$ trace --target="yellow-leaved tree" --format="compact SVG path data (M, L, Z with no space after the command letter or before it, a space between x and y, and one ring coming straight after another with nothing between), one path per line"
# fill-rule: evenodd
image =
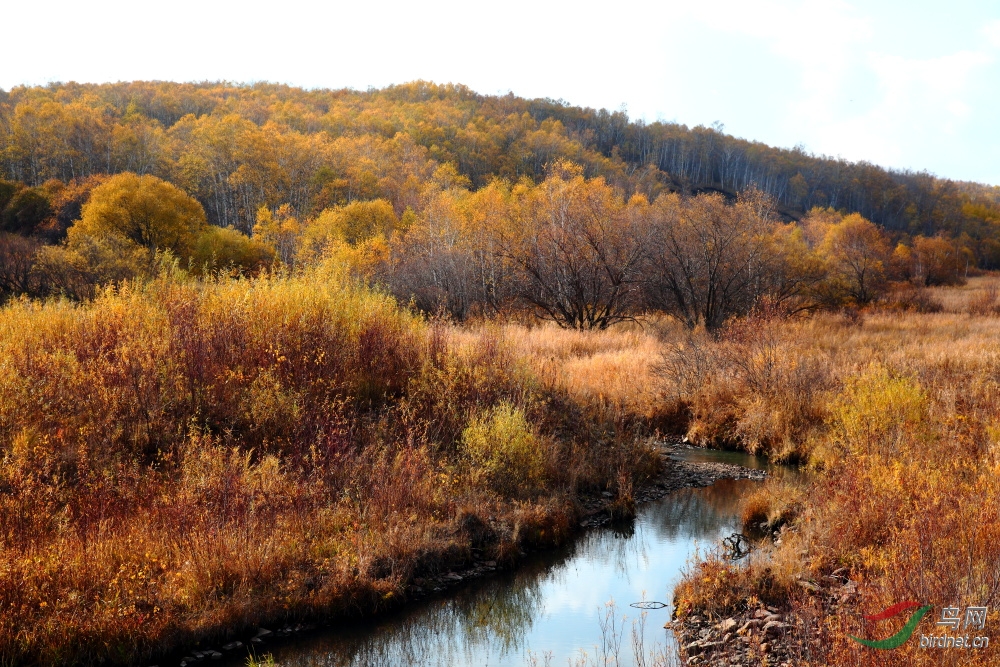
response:
M175 186L154 176L124 173L113 176L93 190L89 200L83 207L80 220L70 229L70 237L85 235L98 238L110 236L129 241L154 253L168 250L180 257L188 257L192 253L197 237L206 227L205 213L200 203Z

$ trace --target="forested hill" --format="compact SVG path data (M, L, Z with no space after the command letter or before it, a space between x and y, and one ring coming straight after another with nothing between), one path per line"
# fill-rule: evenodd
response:
M797 218L815 206L860 213L897 236L946 234L957 239L966 233L982 268L1000 268L1000 188L937 178L924 172L903 172L776 148L726 135L712 128L630 121L626 113L575 107L559 101L477 94L463 86L417 82L364 92L312 90L269 84L246 86L217 83L136 82L98 85L60 84L0 91L0 176L33 186L123 171L157 175L179 185L201 201L211 222L250 232L258 207L288 204L300 215L314 215L333 204L384 197L400 212L419 205L420 194L442 163L452 163L474 189L496 178L541 180L548 165L565 158L582 166L587 176L602 176L626 193L641 192L652 197L664 190L737 192L753 184L773 196L785 217Z

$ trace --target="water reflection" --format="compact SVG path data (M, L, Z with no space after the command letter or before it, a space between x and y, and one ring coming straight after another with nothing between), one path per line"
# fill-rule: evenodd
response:
M472 665L521 666L529 663L530 657L551 654L553 666L578 661L584 651L595 657L601 640L600 620L610 599L616 600L618 611L636 619L640 612L627 606L642 599L672 603L672 590L689 555L699 546L711 546L737 529L739 497L757 483L747 480L723 480L710 487L683 490L643 507L630 528L592 530L568 548L535 557L517 571L472 583L440 600L430 601L372 622L343 627L295 645L277 647L273 654L280 665L327 667L410 665L448 667ZM670 607L649 613L646 633L649 640L668 646L672 640L661 627L671 614ZM764 463L722 453L695 453L698 458L727 459L761 468ZM622 649L622 665L631 664L631 651Z

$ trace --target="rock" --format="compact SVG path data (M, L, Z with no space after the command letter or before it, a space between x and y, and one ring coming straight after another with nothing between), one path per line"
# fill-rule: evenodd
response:
M762 619L770 615L767 610L763 609L757 609L754 614L754 618L758 619Z
M208 652L209 657L214 660L219 660L223 658L223 654L217 651L212 651Z
M696 655L702 651L703 649L702 645L700 641L691 642L691 643L684 647L684 650L687 655Z
M777 614L769 614L763 618L764 624L772 621L781 621L782 617Z
M223 651L229 651L234 650L243 646L243 643L239 641L235 641L227 644L222 647Z
M737 625L737 621L733 618L729 618L716 625L716 629L724 633L728 632L733 629Z
M769 634L776 634L787 627L787 625L779 621L770 621L765 624L763 628L763 632Z
M272 634L272 631L262 627L258 627L256 637L259 638L267 636Z
M483 563L486 567L493 568L497 567L497 562L494 560L488 560Z
M251 641L252 643L257 644L263 644L264 642L262 638L258 637L254 637Z
M442 578L451 581L462 581L464 577L454 572L450 572Z

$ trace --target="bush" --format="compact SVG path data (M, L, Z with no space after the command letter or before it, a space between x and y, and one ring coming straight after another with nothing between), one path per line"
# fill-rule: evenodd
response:
M50 216L51 212L50 200L43 190L36 188L25 188L18 191L10 200L0 214L0 231L28 236L32 234L39 225Z
M197 237L190 263L193 271L197 274L207 273L217 269L234 270L247 273L254 273L272 262L275 257L274 251L264 244L230 227L226 228L210 226Z
M462 440L465 450L475 469L481 471L487 479L491 487L508 496L515 496L535 491L542 481L544 473L544 458L541 439L534 434L529 426L522 410L508 403L502 403L482 414L474 417L462 434Z

